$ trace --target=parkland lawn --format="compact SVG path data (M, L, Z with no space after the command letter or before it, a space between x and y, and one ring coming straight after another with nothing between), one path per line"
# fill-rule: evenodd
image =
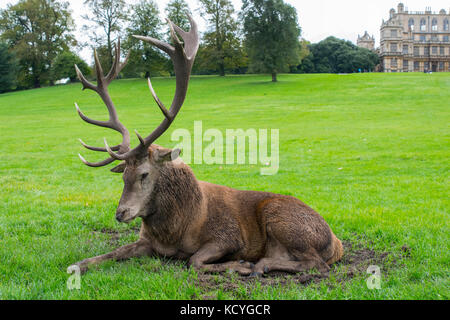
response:
M108 262L83 274L80 290L67 290L67 266L85 258L105 253L137 239L136 229L140 221L129 224L117 224L114 215L122 189L121 175L110 173L110 167L89 168L78 159L78 152L90 161L101 160L105 154L84 149L76 139L81 138L88 144L102 146L104 136L112 146L120 141L119 134L83 122L75 112L74 101L89 118L106 119L106 108L92 91L81 91L81 85L77 84L10 93L0 95L0 299L200 299L204 298L275 299L450 299L449 138L450 110L450 74L405 74L309 75L279 75L279 83L271 83L269 76L192 77L186 103L171 128L157 143L172 148L176 143L170 141L171 132L179 127L193 130L194 121L203 121L203 129L216 128L225 133L225 129L280 129L280 167L274 176L260 176L260 165L191 165L198 179L241 189L268 191L296 196L312 207L324 217L338 237L353 248L369 249L384 257L377 263L381 271L381 290L368 290L366 264L342 274L345 264L338 264L332 268L329 278L302 284L289 276L274 279L270 286L256 279L248 282L235 275L214 275L205 283L201 275L179 262L147 257L119 263ZM113 82L110 92L122 121L132 133L135 128L143 135L151 131L163 118L152 98L145 80L122 80ZM173 95L174 79L155 78L153 82L157 95L169 106Z

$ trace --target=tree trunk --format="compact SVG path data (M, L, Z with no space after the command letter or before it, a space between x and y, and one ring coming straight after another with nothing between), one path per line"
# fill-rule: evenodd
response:
M39 77L35 77L34 82L34 88L40 88L41 86L40 80Z
M272 82L277 82L277 73L276 72L272 72Z
M219 72L220 76L225 76L225 67L223 62L219 64Z

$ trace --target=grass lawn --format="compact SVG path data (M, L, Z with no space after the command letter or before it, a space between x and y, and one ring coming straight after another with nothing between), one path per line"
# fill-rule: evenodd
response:
M171 147L170 133L177 128L193 129L194 120L203 120L203 129L269 128L280 129L280 170L275 176L261 176L257 165L191 165L198 179L242 189L264 190L296 196L321 213L339 238L346 242L348 264L343 263L333 266L328 279L315 280L305 284L288 275L264 280L246 281L235 275L215 275L205 278L182 263L154 258L141 258L119 263L109 262L91 270L81 277L81 290L68 290L66 268L74 262L106 252L137 239L136 229L140 220L127 225L116 223L114 215L122 189L121 176L109 172L110 167L88 168L77 158L80 152L90 161L100 160L104 154L87 151L76 140L81 137L86 143L101 146L106 136L111 146L121 141L118 134L84 123L75 112L74 101L89 118L106 119L106 108L94 92L81 90L81 85L77 84L4 94L0 95L0 185L0 299L199 299L203 298L278 299L450 299L449 159L450 74L404 74L310 75L279 75L279 83L271 83L268 76L193 77L185 104L173 125L157 143ZM122 121L130 130L137 129L143 135L152 130L162 118L144 80L120 80L112 83L110 91ZM173 96L174 79L153 79L155 91L168 106ZM366 284L368 263L377 263L381 270L381 290L369 290ZM370 251L373 259L350 268L353 257Z

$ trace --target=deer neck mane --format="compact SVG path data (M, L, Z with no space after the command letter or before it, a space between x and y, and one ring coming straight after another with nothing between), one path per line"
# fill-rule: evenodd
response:
M148 215L143 220L147 227L149 233L163 243L170 244L174 244L182 239L186 229L193 217L198 212L203 196L199 184L192 171L187 165L183 164L174 165L171 163L167 163L162 168L156 182L152 192L151 202Z

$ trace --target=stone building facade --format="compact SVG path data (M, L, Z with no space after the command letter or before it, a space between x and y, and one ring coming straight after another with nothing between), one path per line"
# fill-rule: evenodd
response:
M357 46L371 50L375 50L375 41L374 37L369 35L367 31L366 31L363 36L358 35L357 42Z
M396 10L391 8L389 20L383 22L380 31L381 31L379 52L381 60L382 68L384 72L428 72L426 71L439 72L450 71L450 12L447 12L443 9L437 13L432 11L428 6L424 12L409 12L401 2Z

